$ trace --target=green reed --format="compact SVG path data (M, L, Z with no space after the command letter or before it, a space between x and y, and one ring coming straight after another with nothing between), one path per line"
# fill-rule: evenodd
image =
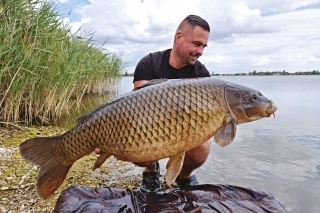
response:
M36 0L0 0L0 122L20 122L31 124L35 122L43 124L55 121L65 114L79 109L83 94L104 93L112 90L116 82L115 78L119 77L125 66L119 55L108 52L101 47L92 46L92 38L93 34L85 36L77 36L71 32L71 27L63 23L57 12L53 3ZM100 85L99 89L95 85Z

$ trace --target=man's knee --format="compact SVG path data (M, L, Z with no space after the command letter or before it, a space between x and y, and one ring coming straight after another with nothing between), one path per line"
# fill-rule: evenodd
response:
M204 143L186 152L185 160L185 164L193 164L197 166L201 166L207 159L210 151L210 140L209 140Z

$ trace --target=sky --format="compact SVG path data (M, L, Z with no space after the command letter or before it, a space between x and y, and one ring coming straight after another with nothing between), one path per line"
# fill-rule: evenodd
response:
M136 65L140 59L151 52L161 51L172 47L174 34L177 27L184 18L190 14L199 15L209 23L211 30L208 44L199 60L206 66L210 73L229 74L265 71L285 71L290 72L320 70L320 0L210 0L77 0L55 0L57 4L57 9L64 21L70 24L75 33L81 26L82 35L93 33L94 45L100 45L106 42L104 46L108 51L119 54L127 65L126 69L127 73L133 73Z

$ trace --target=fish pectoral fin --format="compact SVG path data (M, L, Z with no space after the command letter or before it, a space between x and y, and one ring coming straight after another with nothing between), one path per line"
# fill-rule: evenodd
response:
M237 126L235 118L234 118L231 116L226 116L224 124L220 127L218 128L214 134L214 139L216 143L223 147L227 146L228 145L233 142L234 138L235 138Z
M166 168L167 170L165 178L168 185L171 186L171 184L175 181L181 170L183 165L185 154L185 152L181 152L171 157L167 163Z
M112 155L105 153L101 153L100 155L95 162L93 166L93 170L95 170L95 169L100 167L106 160L106 159L110 157Z

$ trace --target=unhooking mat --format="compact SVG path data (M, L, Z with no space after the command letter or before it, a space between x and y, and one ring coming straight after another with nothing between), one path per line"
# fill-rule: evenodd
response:
M83 212L103 212L107 213L120 212L131 213L135 212L139 213L152 212L163 212L178 213L182 212L195 213L201 212L224 213L287 213L279 202L267 191L263 189L247 188L229 185L217 185L206 184L187 187L183 189L170 189L158 192L144 193L139 190L121 189L108 187L95 189L79 186L72 186L66 189L60 194L55 207L54 212L64 213L74 212L78 213Z

